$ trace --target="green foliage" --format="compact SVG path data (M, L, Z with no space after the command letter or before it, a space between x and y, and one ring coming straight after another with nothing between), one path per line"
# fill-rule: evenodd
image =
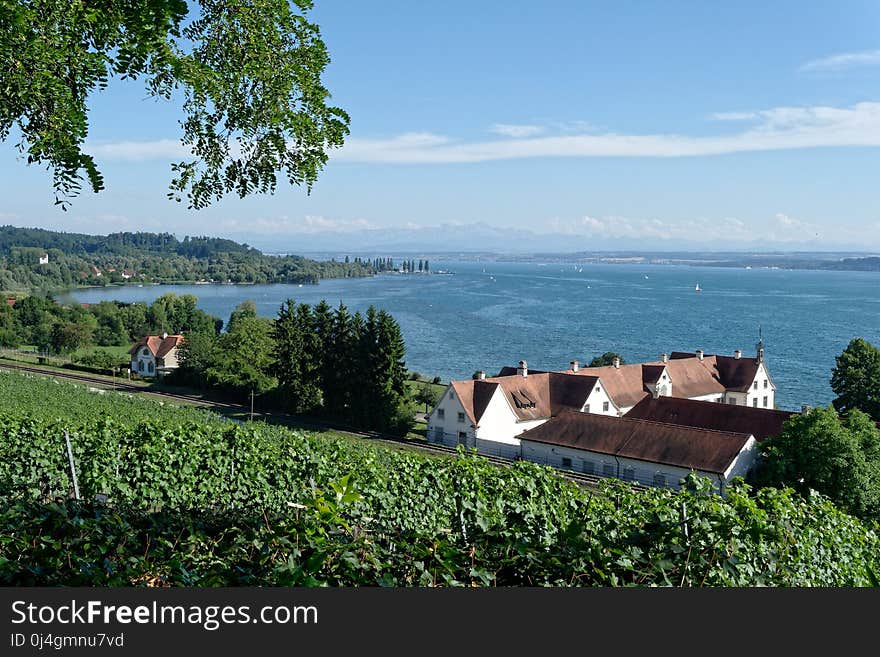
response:
M814 409L804 414L793 416L785 425L782 433L761 443L763 462L760 478L764 484L775 486L789 486L805 494L814 489L826 495L844 510L865 519L880 519L880 431L870 417L857 410L852 410L841 419L832 407Z
M615 359L619 359L619 364L624 365L625 361L618 353L609 351L604 353L600 356L594 357L589 363L588 367L597 367L610 366L614 364Z
M0 527L8 528L0 542L0 583L7 585L133 585L152 577L176 586L319 586L323 585L460 586L874 586L880 545L876 531L838 510L823 496L769 488L754 492L745 484L730 485L725 498L708 493L708 481L695 479L693 492L635 491L625 483L608 480L596 494L555 475L550 468L522 462L501 469L463 450L454 458L435 458L307 435L261 424L240 425L115 394L95 395L74 386L0 373ZM84 502L73 502L63 431L69 430ZM96 492L109 495L106 505L92 503Z
M358 259L353 263L319 262L299 256L268 256L247 245L219 238L185 237L182 241L170 234L138 233L119 233L103 236L61 233L39 229L0 226L0 290L37 291L51 289L65 289L81 285L103 286L126 283L192 283L196 282L239 283L316 283L322 278L367 276L375 270ZM49 264L39 264L40 255L49 252Z
M837 396L833 401L834 407L840 412L846 412L852 409L858 409L871 416L875 422L880 422L880 349L862 338L854 338L840 355L836 357L836 366L832 371L831 387Z
M432 407L436 405L440 398L441 394L439 390L432 384L423 381L418 387L414 396L414 400L419 404L424 404L426 413L429 412Z
M317 26L304 18L312 4L310 0L263 0L257 3L240 0L201 0L192 7L182 0L140 0L98 4L76 0L1 0L0 5L0 64L4 72L0 95L0 139L5 140L14 126L21 134L18 150L27 154L27 163L44 165L53 171L57 203L65 207L80 190L83 175L91 191L100 192L105 184L93 157L83 150L89 129L88 100L115 79L146 78L148 93L157 98L183 97L182 143L191 155L185 160L172 165L175 176L169 196L179 201L185 193L191 208L201 208L232 191L243 197L254 192L274 192L279 172L292 183L311 187L327 160L327 150L341 145L348 130L348 115L341 109L327 105L329 93L320 80L329 58Z

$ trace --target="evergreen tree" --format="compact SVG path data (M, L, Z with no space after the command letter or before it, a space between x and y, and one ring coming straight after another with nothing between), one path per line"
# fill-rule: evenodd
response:
M427 259L425 261L425 265L424 269L427 274L430 270L429 269L429 263Z
M351 329L352 318L345 305L341 302L339 306L334 313L330 338L329 351L325 354L326 362L324 370L326 377L324 381L324 411L331 417L344 420L348 418L350 403L349 394L350 388L346 378L351 376L349 356L352 342Z
M332 309L326 301L322 299L313 309L313 324L318 346L315 357L317 367L316 372L318 388L321 392L321 405L326 407L326 391L333 381L331 352L333 351L333 327L334 321Z
M418 269L419 273L422 273L423 271L424 264L422 260L423 259L420 259L418 265Z
M273 374L277 377L279 386L278 395L283 407L295 413L306 413L313 412L320 400L319 388L317 384L316 363L313 357L317 342L310 310L299 307L289 298L281 307L274 326L273 335L275 346Z

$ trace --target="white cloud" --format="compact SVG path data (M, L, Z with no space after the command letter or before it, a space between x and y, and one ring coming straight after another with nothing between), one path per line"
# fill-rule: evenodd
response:
M880 102L863 102L849 107L779 107L758 111L718 112L711 117L723 121L753 120L754 124L735 134L694 137L675 133L637 134L589 131L588 123L575 134L560 130L559 134L536 136L524 129L539 126L509 126L506 137L487 141L467 142L429 132L411 132L384 139L349 138L343 147L331 153L332 159L339 161L397 163L460 163L547 157L694 157L746 152L770 151L837 146L880 146ZM164 139L150 142L122 142L89 145L89 151L102 159L128 161L155 159L170 160L188 156L187 149L176 141ZM518 129L521 136L512 136Z
M723 121L740 121L753 120L759 118L759 114L755 112L738 112L735 111L731 112L720 112L711 114L710 117L712 120Z
M404 163L445 163L478 162L543 157L693 157L745 152L770 151L835 146L880 146L880 103L863 102L849 107L780 107L754 112L736 112L738 119L753 118L758 121L754 126L732 135L694 137L677 134L623 134L617 133L561 135L526 138L515 138L478 142L456 142L447 137L430 133L407 134L389 139L370 139L352 138L331 158L342 161Z
M504 136L515 138L525 138L535 136L544 132L543 126L531 125L499 124L494 124L490 129L491 132Z
M797 69L801 72L812 72L835 71L862 66L873 66L880 65L880 50L871 50L867 51L863 51L843 53L809 61Z

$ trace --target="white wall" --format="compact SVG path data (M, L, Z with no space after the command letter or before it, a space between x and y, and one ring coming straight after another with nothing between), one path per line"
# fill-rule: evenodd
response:
M614 403L599 379L587 399L584 405L581 409L582 412L588 412L601 415L616 416L622 414L620 410ZM608 410L604 410L604 404L608 403Z
M441 442L448 446L456 446L459 442L458 433L464 431L467 435L466 442L467 446L474 446L474 431L473 426L451 384L450 384L435 407L427 417L427 437L429 442ZM465 413L464 422L458 422L458 412ZM441 408L444 412L444 418L440 420L438 412ZM438 430L442 432L442 437L437 435Z
M163 367L168 368L174 368L178 367L178 348L176 347L170 350L163 358Z
M649 486L655 486L654 476L661 473L665 479L665 487L680 490L679 481L691 473L691 469L620 457L567 447L534 442L524 439L521 443L523 459L564 469L563 458L571 459L571 467L567 469L594 474L598 476L610 476L603 470L603 466L610 465L613 470L613 476L624 480L625 469L629 468L633 470L633 481ZM744 476L749 467L753 464L757 452L755 442L752 437L729 467L728 474L720 475L724 482L735 476ZM709 477L718 488L719 475L715 473L696 471L699 476ZM593 469L585 468L585 461L593 463Z
M766 369L764 363L760 363L756 374L755 379L749 389L749 399L748 404L752 405L754 399L758 399L757 407L775 409L775 386L770 378ZM767 396L767 403L765 407L763 398ZM754 382L758 382L758 389L754 388ZM764 386L766 381L766 389Z
M548 418L532 420L519 420L499 385L496 389L476 427L476 438L481 441L488 441L514 446L518 454L520 441L517 436L525 431L543 424Z
M156 362L154 357L147 347L141 347L131 359L131 368L132 372L145 377L156 377ZM151 373L148 365L153 364L153 370ZM139 366L143 363L143 369Z

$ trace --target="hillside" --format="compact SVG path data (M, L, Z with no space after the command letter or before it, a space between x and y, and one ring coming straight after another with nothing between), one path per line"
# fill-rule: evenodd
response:
M0 533L0 584L7 586L127 586L149 582L177 586L788 586L875 586L880 546L875 530L840 511L819 494L802 497L790 489L731 487L726 497L710 495L697 480L693 491L637 490L622 482L606 481L597 492L581 488L545 467L521 462L502 469L464 451L454 458L437 458L253 423L226 422L203 413L107 393L98 395L76 386L0 372ZM63 432L68 431L81 501L75 503Z
M88 235L0 225L0 290L10 292L63 289L84 285L100 285L130 283L316 283L322 278L359 277L373 274L370 266L356 263L322 262L295 255L271 256L247 245L221 238L188 236L181 240L168 233L115 233L107 235Z

